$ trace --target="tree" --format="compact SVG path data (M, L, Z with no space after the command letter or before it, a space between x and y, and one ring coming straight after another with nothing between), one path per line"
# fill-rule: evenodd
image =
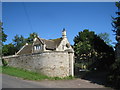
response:
M15 48L16 48L16 52L21 49L22 46L25 45L26 42L24 37L22 35L18 36L20 35L16 35L13 40Z
M101 33L97 35L100 37L103 41L104 39L104 42L108 45L110 45L111 40L109 38L109 34L105 32L106 33Z
M120 89L120 85L119 87L120 83L120 2L116 2L116 7L118 8L118 12L115 13L119 16L115 18L113 18L112 25L114 28L113 32L115 32L117 42L118 42L116 45L115 51L116 53L115 52L116 56L116 59L111 68L110 71L108 78L108 82L115 87Z
M7 36L4 32L2 26L3 24L0 20L0 31L2 34L2 36L0 34L0 38L1 36L2 38L2 42L5 42L7 40Z
M27 43L33 43L34 38L38 36L38 34L34 32L32 33L30 33L28 38L26 40Z
M0 55L2 55L2 47L4 46L3 43L4 42L7 40L7 36L4 32L2 26L3 24L0 20Z
M79 56L81 54L86 54L91 51L91 47L92 49L91 44L91 43L94 37L94 32L93 31L89 32L89 30L85 29L82 33L82 31L78 33L78 34L74 39L75 44L74 42L74 48L76 52L75 51L75 55Z
M115 36L120 36L120 10L119 12L120 8L120 2L116 2L116 7L118 8L118 12L115 13L119 16L115 18L113 16L113 20L112 25L114 29L113 32L115 32L115 34L117 35ZM118 41L117 38L118 37L116 37L117 42Z
M93 41L93 45L94 49L97 54L96 59L97 57L97 61L95 62L97 66L96 67L100 70L107 70L105 69L109 70L110 66L111 66L115 59L114 49L110 46L112 45L108 45L103 41L105 40L101 39L98 35L95 35ZM93 65L95 66L94 63Z
M8 44L7 46L7 44L3 46L2 51L2 53L4 56L13 55L15 54L15 51L16 49L12 43Z
M103 39L102 39L92 31L86 30L86 29L82 31L78 33L78 34L74 39L74 43L75 41L74 45L75 55L77 58L76 63L85 64L87 68L87 69L91 69L95 67L96 68L100 70L100 69L103 70L107 69L107 65L109 67L113 61L114 59L113 60L114 56L114 52L113 48L106 44ZM102 68L101 66L102 64Z
M18 35L14 36L13 43L12 45L12 43L4 45L3 46L3 50L2 47L1 45L1 52L2 51L4 56L16 54L14 53L18 51L22 48L22 46L26 44L24 43L29 43L29 44L33 43L33 39L38 36L38 34L34 32L28 35L30 36L28 38L24 38L21 34L20 36ZM7 39L6 40L7 36L4 32L2 27L2 23L0 23L0 29L2 29L2 37L1 44L2 46L2 42L5 42Z
M2 42L5 42L7 40L7 36L2 29Z
M20 36L18 35L15 36L13 40L14 45L16 49L15 52L19 51L22 47L23 45L24 47L25 43L29 43L29 44L33 43L33 39L38 36L38 34L34 32L28 35L30 36L28 38L24 38L21 34Z

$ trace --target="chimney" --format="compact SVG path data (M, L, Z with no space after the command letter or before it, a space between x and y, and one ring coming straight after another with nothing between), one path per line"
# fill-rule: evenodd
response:
M66 38L66 32L65 28L63 28L62 33L62 38Z

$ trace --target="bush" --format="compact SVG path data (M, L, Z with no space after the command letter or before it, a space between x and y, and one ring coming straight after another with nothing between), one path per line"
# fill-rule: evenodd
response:
M3 58L2 60L2 64L3 66L7 66L8 65L7 60L6 62Z
M110 70L110 73L108 77L108 83L112 85L113 87L118 88L120 89L120 59L117 59L116 61L112 66Z

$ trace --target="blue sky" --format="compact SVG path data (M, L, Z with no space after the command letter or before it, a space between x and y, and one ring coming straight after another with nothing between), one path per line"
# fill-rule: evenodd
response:
M25 36L23 37L28 37L29 34L33 32L34 32L38 33L41 38L50 39L58 38L61 37L61 32L64 27L67 31L67 35L68 39L71 44L74 44L73 40L74 38L78 33L79 32L85 29L88 29L95 32L97 34L106 32L110 34L110 38L114 43L115 41L114 37L112 30L113 29L111 25L112 20L111 16L115 17L116 16L115 11L116 13L117 9L114 2L74 2L76 3L70 2L57 2L59 3L51 2L15 2L6 2L2 3L2 20L4 24L3 27L5 32L8 36L7 39L6 44L12 42L12 40L16 34L21 35Z

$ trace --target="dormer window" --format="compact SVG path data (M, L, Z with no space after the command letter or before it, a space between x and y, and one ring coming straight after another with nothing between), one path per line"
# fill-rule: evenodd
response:
M40 44L36 45L34 45L34 50L40 50L41 48Z
M36 46L34 44L34 50L36 50Z

